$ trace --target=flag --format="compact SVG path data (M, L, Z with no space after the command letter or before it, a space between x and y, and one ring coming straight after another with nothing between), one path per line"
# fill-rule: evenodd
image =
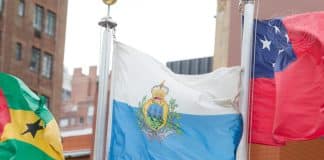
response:
M307 140L317 138L324 135L324 37L324 12L317 12L315 13L308 13L290 16L280 19L276 19L256 21L255 27L256 35L254 41L254 45L255 53L253 61L252 89L251 114L251 125L252 129L251 138L251 143L256 143L274 145L281 145L290 140Z
M239 92L240 71L240 67L228 68L223 68L208 74L191 76L187 75L178 75L172 72L159 62L135 49L123 44L115 42L112 76L111 107L112 106L111 126L108 144L109 160L126 159L146 160L151 159L161 160L168 159L202 159L235 160L236 150L240 140L242 132L242 116L235 110L233 101Z
M58 126L54 119L53 115L49 111L46 106L44 97L39 97L35 94L19 79L11 75L4 73L0 73L0 151L0 159L5 160L9 159L22 160L30 159L35 160L60 160L64 159L60 137L60 134Z

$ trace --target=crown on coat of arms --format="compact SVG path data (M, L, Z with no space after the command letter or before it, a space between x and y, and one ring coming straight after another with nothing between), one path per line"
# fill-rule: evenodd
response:
M154 100L160 100L164 99L166 95L167 95L169 90L168 87L167 87L164 85L165 81L162 81L161 84L154 86L151 91L152 95L152 98L154 98Z

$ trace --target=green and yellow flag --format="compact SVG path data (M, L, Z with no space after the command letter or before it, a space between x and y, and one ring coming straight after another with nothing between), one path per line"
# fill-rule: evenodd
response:
M64 159L62 145L58 126L53 116L47 108L44 97L39 97L35 94L19 79L11 75L3 73L0 73L0 160L60 160Z

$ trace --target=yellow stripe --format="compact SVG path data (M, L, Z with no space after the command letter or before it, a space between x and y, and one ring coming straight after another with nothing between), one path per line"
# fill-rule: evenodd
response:
M40 119L35 113L31 111L15 110L10 109L11 122L6 125L3 133L1 137L0 142L5 141L9 139L14 139L22 141L33 145L41 150L45 153L57 160L63 159L63 151L61 142L59 129L54 119L48 123L45 129L38 130L35 136L35 138L29 133L22 135L27 129L27 123L33 123ZM40 125L44 126L42 120Z

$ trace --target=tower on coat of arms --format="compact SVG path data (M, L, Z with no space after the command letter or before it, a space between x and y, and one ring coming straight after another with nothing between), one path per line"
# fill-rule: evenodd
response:
M180 125L178 121L176 121L180 119L180 114L174 111L178 106L175 99L172 98L167 102L166 97L169 92L169 88L164 85L165 81L164 80L161 84L154 86L151 90L152 97L148 100L146 95L139 104L139 110L137 111L138 123L141 129L149 138L161 140L172 134L181 134L182 132Z

